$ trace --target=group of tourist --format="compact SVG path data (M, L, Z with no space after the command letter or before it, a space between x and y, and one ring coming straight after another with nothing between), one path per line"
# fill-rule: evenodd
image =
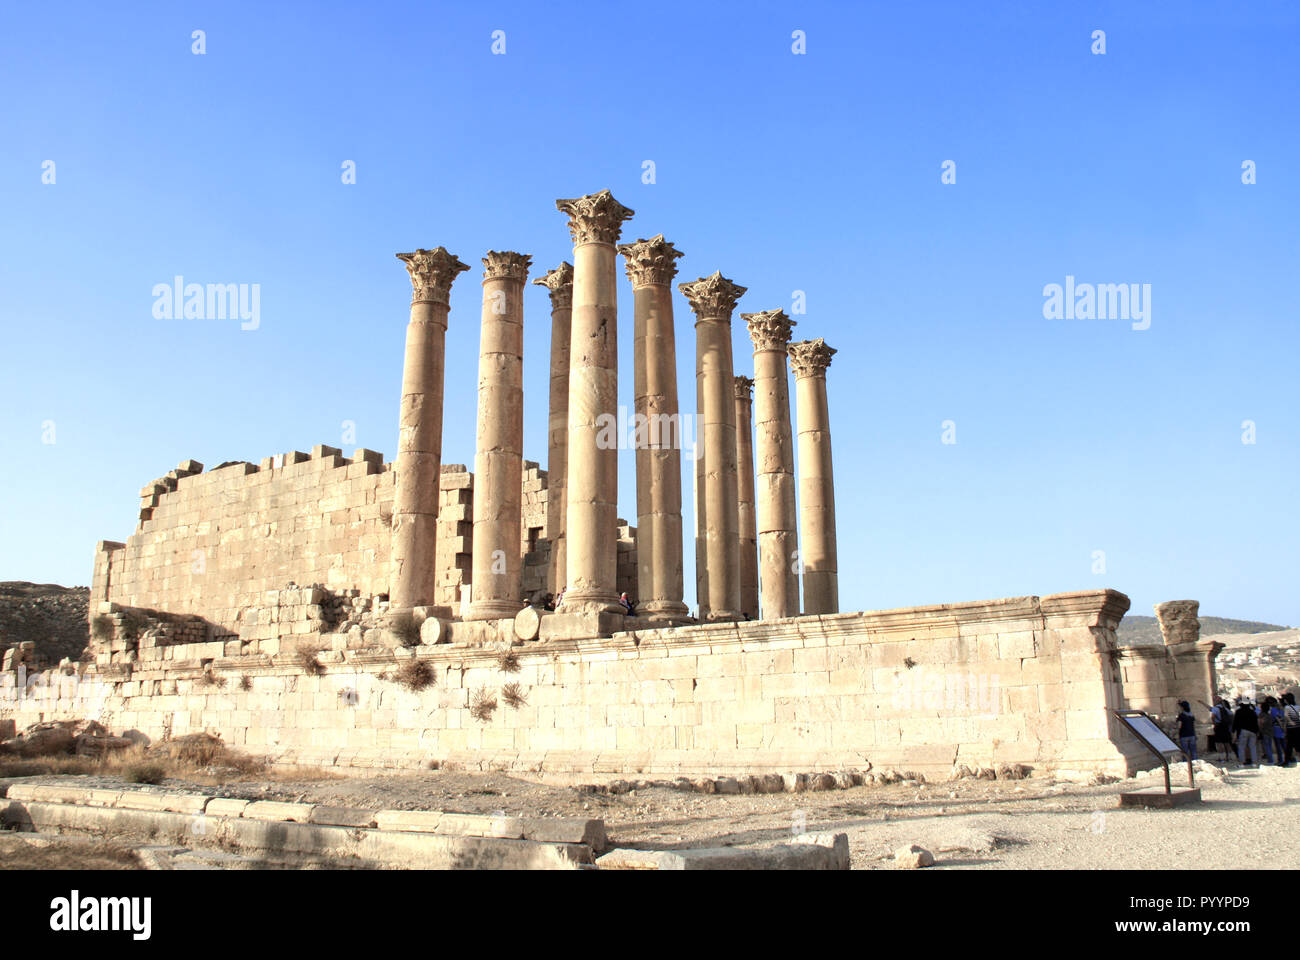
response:
M1286 693L1279 699L1268 695L1259 705L1248 699L1239 699L1235 710L1226 699L1220 698L1212 708L1209 719L1212 726L1208 749L1216 750L1220 761L1227 761L1234 756L1242 765L1251 766L1265 762L1283 766L1289 766L1300 751L1300 713L1294 693ZM1179 701L1178 730L1180 748L1193 760L1197 758L1194 716L1187 701Z

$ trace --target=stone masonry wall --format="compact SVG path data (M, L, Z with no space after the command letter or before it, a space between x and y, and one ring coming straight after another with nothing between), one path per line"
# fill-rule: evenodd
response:
M102 541L96 547L92 577L91 617L103 603L199 617L231 633L238 633L245 610L271 591L298 584L379 595L387 593L395 473L378 452L360 449L347 459L336 448L317 446L310 454L294 451L253 464L238 461L203 474L203 465L189 459L142 490L138 530L125 542ZM437 603L459 612L465 586L471 583L473 475L461 464L442 465L439 513ZM524 579L523 598L543 588L549 544L546 526L546 471L528 461L522 474ZM634 595L635 581L621 578L628 565L635 574L635 529L620 530L620 587Z
M392 650L322 650L319 675L288 655L186 660L155 661L76 676L0 674L0 719L13 718L19 728L37 720L94 715L116 732L136 729L153 739L207 728L238 748L287 762L417 768L431 763L574 776L633 773L739 775L773 772L897 767L943 778L959 765L1027 764L1037 772L1126 772L1148 762L1140 747L1115 727L1108 711L1127 707L1114 631L1129 602L1113 590L1051 596L622 633L606 640L537 642L514 647L518 666L502 662L500 651L447 644ZM434 684L416 693L400 685L401 664L412 657L433 666Z

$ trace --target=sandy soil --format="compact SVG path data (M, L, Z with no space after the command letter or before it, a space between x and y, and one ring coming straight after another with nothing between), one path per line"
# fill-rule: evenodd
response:
M149 790L176 789L247 798L279 799L362 807L420 809L536 816L601 817L615 846L655 849L698 846L761 845L782 841L803 830L847 832L855 869L891 868L893 850L914 842L932 850L943 869L1145 869L1278 867L1296 861L1300 846L1294 827L1300 795L1300 768L1241 768L1234 765L1226 773L1207 765L1198 779L1205 803L1167 811L1116 807L1120 791L1164 782L1152 774L1116 783L1088 786L1043 780L908 783L796 794L719 796L652 788L614 796L528 782L503 774L433 772L309 781L282 779L273 783L229 782L218 786L171 780ZM122 784L111 777L37 777L34 781ZM1185 783L1185 766L1174 784Z

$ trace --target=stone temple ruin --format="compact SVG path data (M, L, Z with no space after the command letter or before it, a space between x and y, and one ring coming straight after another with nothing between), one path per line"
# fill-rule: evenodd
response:
M661 235L619 245L623 223L634 215L606 191L556 203L569 220L574 259L533 280L551 294L548 469L523 459L523 295L532 257L489 250L484 262L475 469L442 463L443 388L450 287L468 266L441 247L400 254L412 282L395 459L323 446L210 469L190 460L144 487L136 533L94 550L89 654L79 663L38 671L27 649L8 652L0 679L0 725L89 716L151 739L209 730L234 747L283 761L351 767L449 765L569 776L635 774L752 776L790 770L904 769L935 777L1012 765L1060 774L1125 773L1146 763L1145 751L1116 728L1109 711L1131 707L1171 716L1176 699L1211 700L1217 644L1200 640L1194 602L1160 605L1164 645L1121 648L1114 632L1130 601L1112 589L868 612L839 612L834 491L826 378L834 351L820 339L792 342L793 321L779 309L742 314L754 346L752 376L737 375L732 355L732 318L745 289L718 273L678 285L695 314L698 453L695 463L697 616L684 603L680 416L671 285L681 253ZM617 257L621 253L632 288L637 526L617 517ZM556 610L520 601L563 592ZM795 377L794 432L786 364ZM637 602L633 616L618 601L624 591Z

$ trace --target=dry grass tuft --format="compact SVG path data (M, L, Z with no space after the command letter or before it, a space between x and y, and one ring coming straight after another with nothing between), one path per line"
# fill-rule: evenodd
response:
M162 763L151 761L133 763L123 773L124 778L130 782L158 785L167 777L167 769Z
M315 767L271 766L263 760L230 749L218 738L202 734L193 734L153 744L148 750L140 746L111 753L99 758L64 755L18 760L0 759L0 779L46 775L93 776L113 776L140 783L156 783L157 779L144 779L144 775L217 786L226 783L244 781L262 782L341 779L338 772Z
M498 659L498 665L500 670L507 673L514 673L519 671L520 667L519 657L513 649L506 649L499 654Z
M98 642L107 642L111 640L114 632L113 621L107 614L99 614L92 619L90 625L91 636Z
M253 686L251 675L246 674L242 674L238 686L241 691L251 691Z
M311 675L318 676L322 675L326 672L324 667L320 662L318 658L318 651L306 650L300 650L297 656L298 662L305 672Z
M142 614L132 610L123 613L123 637L128 640L137 640L149 626L149 620Z
M396 681L401 685L409 690L417 692L434 684L435 680L434 668L428 662L413 658L402 663L396 671Z
M503 686L501 692L502 699L507 706L516 709L526 705L526 698L519 683L510 683Z
M485 687L475 691L471 699L470 714L474 719L484 723L490 720L498 705L495 696Z
M214 686L220 689L227 685L227 678L217 675L211 670L205 670L199 680L199 684L206 687L210 686Z

